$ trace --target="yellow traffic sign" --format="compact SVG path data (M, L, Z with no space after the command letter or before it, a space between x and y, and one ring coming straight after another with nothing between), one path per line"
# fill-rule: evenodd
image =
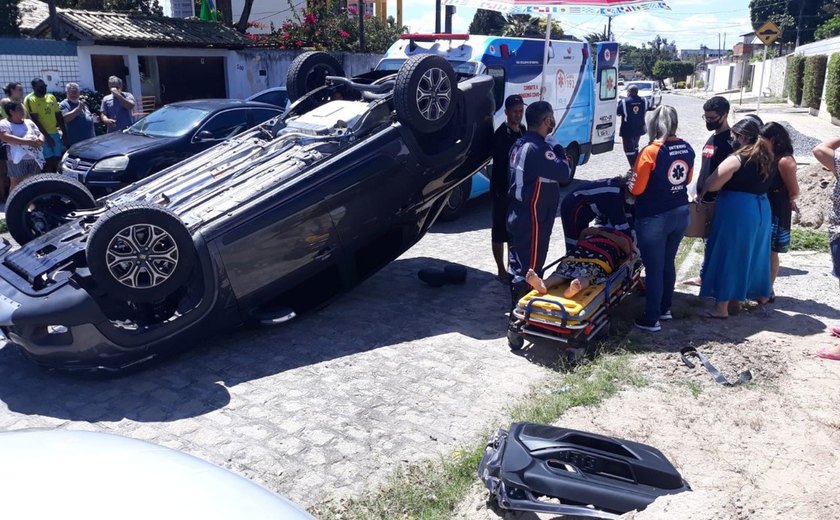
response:
M781 29L772 21L768 21L755 31L756 36L766 45L771 45L782 33Z

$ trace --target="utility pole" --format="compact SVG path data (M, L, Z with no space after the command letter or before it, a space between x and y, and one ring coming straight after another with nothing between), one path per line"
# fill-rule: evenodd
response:
M397 23L397 27L401 27L403 26L402 5L402 0L397 0L396 9L397 7L397 17L396 21Z
M445 15L444 32L448 34L452 34L452 18L456 11L456 6L446 5L445 8Z
M721 55L721 36L719 32L718 34L718 54L717 52L718 63L720 63Z
M798 47L800 44L800 30L802 23L802 19L805 1L801 0L799 1L800 6L797 25L796 30L796 42L795 46Z
M362 53L366 52L365 38L364 31L364 15L365 9L364 0L358 0L358 12L359 34L359 38L360 52Z
M606 35L608 41L613 41L612 37L611 26L612 16L608 16L608 21Z
M437 34L441 32L441 0L435 0L435 33Z

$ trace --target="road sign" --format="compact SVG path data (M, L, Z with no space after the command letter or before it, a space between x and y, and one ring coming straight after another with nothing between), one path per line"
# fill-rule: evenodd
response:
M772 21L766 21L760 28L755 31L756 36L766 45L771 45L782 33L781 29Z

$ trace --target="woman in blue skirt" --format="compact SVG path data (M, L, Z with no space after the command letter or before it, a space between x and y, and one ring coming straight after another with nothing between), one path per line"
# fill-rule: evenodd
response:
M750 299L766 304L771 294L771 277L770 248L772 214L767 194L773 182L773 157L770 147L764 145L759 135L759 126L752 118L744 118L733 126L732 133L740 145L732 155L723 161L705 184L705 190L719 192L707 246L706 267L699 296L712 298L716 301L714 309L702 313L702 317L722 319L728 318L728 306L730 302L738 302Z

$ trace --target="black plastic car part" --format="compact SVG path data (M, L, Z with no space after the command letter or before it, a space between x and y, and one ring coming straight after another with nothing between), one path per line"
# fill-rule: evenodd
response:
M690 487L660 451L648 445L576 430L530 423L513 423L508 432L500 428L489 442L479 466L479 476L502 509L570 515L592 518L618 519L621 514L634 510L642 510L660 496L689 491Z

